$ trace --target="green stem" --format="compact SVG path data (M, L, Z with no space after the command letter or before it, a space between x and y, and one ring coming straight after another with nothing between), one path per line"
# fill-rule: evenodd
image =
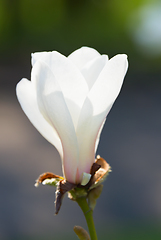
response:
M91 239L92 240L98 240L96 232L94 223L93 218L93 210L89 208L87 201L85 197L79 197L81 198L77 198L76 200L78 204L82 210L86 219L87 224L88 226L89 232Z

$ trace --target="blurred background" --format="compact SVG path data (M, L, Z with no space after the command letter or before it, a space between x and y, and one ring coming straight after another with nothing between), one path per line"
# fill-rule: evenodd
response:
M107 54L111 57L119 53L127 53L129 61L129 69L121 92L107 119L98 149L98 153L108 161L112 167L112 172L104 183L104 189L95 209L94 216L99 239L104 240L109 239L114 240L121 239L136 240L161 239L161 92L161 0L133 0L129 1L123 0L0 0L0 187L0 240L17 240L22 239L26 240L73 239L77 238L72 230L74 225L81 225L87 229L84 217L77 205L65 197L63 204L58 216L54 216L54 188L40 186L37 190L34 186L35 179L43 172L50 171L61 175L61 165L59 156L54 147L43 138L31 124L21 109L15 94L15 87L19 80L24 77L30 79L30 53L38 51L47 51L56 50L67 56L73 51L83 46L93 47L103 54Z

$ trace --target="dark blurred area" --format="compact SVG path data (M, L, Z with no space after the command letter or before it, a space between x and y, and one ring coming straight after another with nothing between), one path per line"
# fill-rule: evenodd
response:
M110 58L118 53L127 53L129 61L129 69L121 92L109 115L101 137L98 153L108 161L112 167L112 172L104 184L103 192L97 204L94 215L99 239L109 239L113 240L122 239L138 240L161 239L161 120L161 1L151 0L134 0L130 1L118 0L0 0L0 180L1 184L0 205L0 239L5 240L34 239L77 239L72 231L73 225L81 225L87 229L83 215L78 206L66 197L63 201L62 207L58 216L54 216L54 189L40 186L37 190L34 186L35 179L43 172L50 171L61 175L61 164L59 156L54 147L44 139L31 124L21 109L15 94L15 85L24 77L30 79L30 53L38 51L49 51L56 50L66 55L83 46L93 47L103 54L108 54Z

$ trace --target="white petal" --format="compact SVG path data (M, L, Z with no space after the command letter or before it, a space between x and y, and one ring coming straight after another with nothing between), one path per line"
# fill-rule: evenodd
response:
M81 108L88 93L88 86L84 78L81 73L75 65L67 58L61 54L55 51L53 52L36 53L32 55L33 62L40 60L46 63L53 73L62 90L63 94L74 124L75 128L76 128L77 123Z
M124 54L119 54L121 55L117 55L109 60L106 64L106 65L103 69L88 95L88 97L93 106L93 115L97 115L101 113L107 109L109 105L113 104L119 93L123 82L124 77L126 73L128 66L127 56ZM98 97L97 97L99 94L99 100Z
M43 62L37 61L33 67L32 76L32 81L36 83L38 105L41 112L46 119L56 130L59 136L62 143L63 151L63 160L64 172L66 179L70 182L75 183L77 171L78 161L78 149L77 138L75 132L74 126L62 92L60 87L55 78L55 77L49 67Z
M47 59L49 54L53 53L51 52L47 52L43 51L45 52L40 52L32 53L31 56L31 63L33 67L34 65L36 62L36 61L44 59Z
M102 130L101 127L105 119L106 114L104 112L101 114L93 116L93 107L91 103L88 98L87 98L83 107L79 120L77 130L77 134L79 149L79 165L78 170L79 170L78 174L81 176L82 172L90 173L90 171L91 167L94 162L95 158L95 152L98 145L99 139L99 132ZM111 107L110 105L108 110L107 108L108 113Z
M45 138L52 144L56 147L61 157L63 157L63 152L61 143L59 138L54 128L49 125L49 124L44 118L40 112L38 106L36 96L36 92L33 85L31 81L29 81L26 79L22 79L17 85L16 90L18 99L20 103L23 110L29 119L35 127L43 136Z
M81 185L84 186L88 183L92 175L88 173L83 172L82 174L82 178Z
M95 49L87 47L83 47L79 49L70 54L68 57L79 69L82 69L87 63L95 58L99 57L100 55Z
M88 95L83 106L79 119L77 130L77 134L80 154L79 163L79 175L81 172L85 172L89 173L91 165L94 161L94 156L97 137L99 134L99 130L104 122L106 117L119 93L123 82L124 77L126 73L128 64L126 55L118 55L108 61L106 65L103 69L99 76Z
M99 144L101 133L102 132L105 122L106 122L106 118L105 118L100 128L96 139L95 146L95 154L96 152Z
M106 64L108 60L108 56L107 55L103 55L93 59L86 64L84 66L81 70L81 72L85 79L88 85L89 90L90 92L90 90L94 84L100 73Z

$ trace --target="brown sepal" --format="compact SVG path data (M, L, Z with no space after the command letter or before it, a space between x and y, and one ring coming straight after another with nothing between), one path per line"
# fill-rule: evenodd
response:
M90 173L92 176L94 175L96 171L98 171L101 166L101 165L95 162L95 164L94 162L91 168Z
M90 181L84 186L79 185L81 184L74 184L67 181L62 177L58 175L48 172L41 174L37 180L35 186L37 186L45 180L54 178L58 180L58 183L56 183L57 187L55 194L55 214L58 214L59 211L62 203L62 199L63 199L65 193L70 191L71 190L76 187L81 188L85 188L87 192L88 191L96 187L103 182L106 177L111 170L110 166L104 159L99 156L97 156L97 157L91 168L90 175L91 173L91 176Z
M76 184L70 183L65 180L60 180L57 186L57 188L55 194L55 214L58 214L59 211L62 203L62 199L63 199L65 193L71 190L75 187L76 187Z
M58 175L54 174L50 172L46 172L46 173L41 174L36 181L35 185L37 186L41 183L46 179L56 178L61 179L62 179L62 177Z
M94 164L93 162L93 164L90 171L91 177L89 181L86 185L85 187L88 189L89 187L90 189L90 187L93 183L93 178L96 172L100 169L101 165L100 165L95 162Z
M90 187L91 189L93 184L94 185L93 187L103 182L105 178L111 170L111 168L109 164L104 160L106 159L104 159L99 156L97 156L97 157L94 164L96 164L100 166L98 170L96 171L95 172L92 176L90 180Z

